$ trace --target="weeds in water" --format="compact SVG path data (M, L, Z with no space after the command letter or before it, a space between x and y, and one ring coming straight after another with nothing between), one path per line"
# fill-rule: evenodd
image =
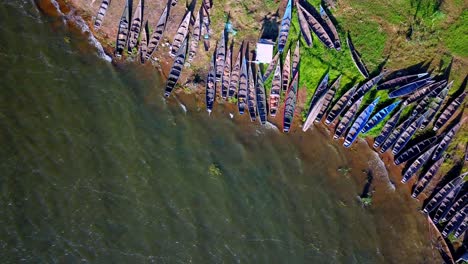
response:
M217 165L213 163L214 164L212 164L208 167L208 171L211 176L221 176L222 174L221 170L217 166Z

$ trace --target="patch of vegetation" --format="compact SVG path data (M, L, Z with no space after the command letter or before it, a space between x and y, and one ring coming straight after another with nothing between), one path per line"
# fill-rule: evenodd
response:
M208 168L208 173L212 176L221 176L222 174L222 173L219 167L217 167L217 165L213 163L214 164L211 164Z
M468 57L468 10L465 10L455 23L449 27L444 36L443 40L449 49L453 54L461 56Z

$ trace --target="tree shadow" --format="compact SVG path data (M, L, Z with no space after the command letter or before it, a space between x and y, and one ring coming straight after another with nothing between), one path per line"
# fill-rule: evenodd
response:
M371 196L370 189L374 178L371 170L369 170L366 172L367 176L367 180L360 195L360 198L367 198Z
M417 74L420 73L427 72L432 62L432 59L431 61L421 62L418 63L402 69L392 72L386 76L385 80L380 81L383 82L400 77L407 75Z
M279 16L279 10L276 10L275 14L269 13L263 17L262 21L261 34L260 38L263 39L268 39L273 41L274 43L277 40L279 32L279 24L277 20Z

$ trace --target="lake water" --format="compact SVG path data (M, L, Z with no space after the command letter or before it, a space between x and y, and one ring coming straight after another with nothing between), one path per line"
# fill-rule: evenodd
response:
M385 167L363 141L348 150L332 139L321 126L306 133L295 131L288 135L250 123L247 116L229 119L229 108L216 106L214 113L209 117L200 103L202 96L187 95L165 101L162 96L164 80L149 66L121 65L115 67L98 56L86 37L71 32L61 18L44 17L31 1L7 0L0 4L0 182L0 259L5 263L439 263L439 257L430 244L425 219L417 210L419 205L409 197L408 187L397 185L394 191L388 180ZM374 201L372 207L362 208L357 199L366 183L366 170L373 174ZM187 113L179 103L186 105Z

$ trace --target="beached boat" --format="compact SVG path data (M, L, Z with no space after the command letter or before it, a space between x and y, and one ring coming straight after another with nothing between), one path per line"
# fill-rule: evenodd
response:
M464 161L465 163L468 162L468 141L465 148L465 152Z
M276 68L275 68L278 62L280 57L279 58L280 53L277 53L273 58L269 64L266 70L264 75L263 76L263 81L265 82L271 74Z
M403 106L399 111L392 116L385 124L379 136L377 136L374 140L373 148L377 148L383 144L388 138L394 129L398 121L403 109Z
M367 81L357 89L348 102L348 105L351 105L354 101L363 96L373 88L383 77L386 72L381 72L380 74L375 77L374 77Z
M415 81L420 78L424 77L428 75L428 73L420 73L418 74L408 75L395 78L386 81L382 83L377 86L377 90L391 89L411 83Z
M296 72L290 85L290 86L287 91L286 95L284 111L283 120L283 132L287 133L290 129L291 125L293 121L296 103L297 102L298 84L298 78L299 74L300 73Z
M415 198L427 187L430 182L434 177L440 168L443 162L444 162L444 158L441 158L435 162L417 183L412 193L412 197Z
M127 43L129 31L129 23L130 17L129 4L129 0L126 0L125 7L119 23L119 26L117 36L116 45L115 56L119 58L121 57Z
M343 145L344 147L349 148L352 144L357 138L359 134L362 130L369 119L375 107L379 101L380 97L377 97L370 105L366 107L364 111L363 110L359 116L358 116L348 132L345 141Z
M224 65L226 57L226 33L224 29L223 30L221 36L220 41L217 48L217 54L215 68L216 66L216 82L221 82L224 70Z
M290 51L289 49L283 64L282 79L282 89L283 91L287 91L288 88L290 83L291 67L291 60Z
M190 40L189 52L188 57L188 61L191 62L194 58L198 50L201 33L202 17L202 7L201 7L196 17L192 30Z
M455 100L451 102L449 106L446 107L435 123L433 130L436 131L447 123L448 119L449 121L455 113L462 104L467 94L467 92L463 92L465 93L460 94Z
M382 109L372 116L372 117L365 125L362 131L361 131L363 134L366 133L373 128L383 120L399 105L400 101L397 101L393 103Z
M441 136L433 136L433 137L426 139L423 140L415 144L404 151L400 153L396 156L394 161L395 165L398 165L411 159L415 157L427 149L435 144L440 137Z
M409 94L413 93L419 89L427 85L434 83L434 82L431 77L427 77L427 78L422 79L403 86L388 93L389 97L389 98L393 98L405 96Z
M237 104L238 102L238 106L239 114L241 114L242 115L245 111L245 109L247 106L248 82L247 61L247 60L244 53L242 53L242 63L239 81L238 99Z
M310 104L307 118L304 124L302 129L304 132L308 130L315 120L322 107L324 102L325 102L325 97L324 97L327 92L329 88L328 86L329 74L327 73L321 81L316 89L314 94L311 100Z
M248 92L247 101L248 109L250 116L250 118L252 122L256 120L257 113L256 110L257 109L256 102L256 93L252 66L250 62L249 64L248 77Z
M94 29L97 30L101 27L106 13L109 6L111 2L111 0L104 0L102 1L97 14L96 17L94 24Z
M296 72L297 71L299 70L300 62L300 42L298 39L293 56L292 65L292 75L294 76Z
M314 122L319 123L327 111L330 105L333 100L335 94L337 90L340 86L341 74L333 83L330 87L327 92L323 98L323 102L322 107L321 107L319 112L316 117Z
M369 73L360 55L355 48L352 42L350 35L350 34L348 31L347 38L347 44L349 48L351 55L351 57L355 65L358 70L365 78L369 78Z
M231 61L232 57L231 52L233 45L233 43L230 48L227 49L225 62L224 65L221 90L221 95L224 100L227 98L228 94L230 81L231 69Z
M457 239L467 230L468 226L468 216L467 218L465 214L465 217L461 224L455 231L454 236Z
M170 55L173 57L176 53L183 41L186 39L189 29L191 17L191 11L189 10L185 15L182 21L179 26L177 31L174 37L171 47Z
M446 237L455 230L462 224L466 217L468 213L468 205L465 205L462 210L461 210L454 215L454 216L443 229L442 234L445 238Z
M285 12L281 22L279 34L278 39L278 53L282 53L285 46L287 42L288 37L291 24L291 16L292 10L291 12L292 6L292 0L288 0L288 4L287 4Z
M448 221L459 211L468 203L468 193L465 193L455 201L449 209L447 213L447 214L442 217L440 222L444 222Z
M423 122L430 113L431 110L429 110L423 115L422 115L417 119L415 119L405 131L403 131L395 143L392 149L392 151L393 155L397 155L407 144L411 138L420 127Z
M429 109L432 110L432 111L423 122L420 128L421 130L427 127L433 119L441 107L448 93L448 87L447 87L440 92L429 105Z
M448 131L442 139L440 143L439 143L435 152L434 153L433 160L436 160L440 158L445 150L446 150L461 126L462 122L458 122L455 126Z
M237 92L239 83L239 79L240 75L241 67L242 53L243 47L241 46L235 63L232 69L230 77L230 80L228 92L228 97L229 99L237 96Z
M208 51L210 47L210 44L211 30L210 26L211 22L209 10L210 7L207 6L206 1L203 1L202 6L202 16L201 35L203 38L204 47L205 51Z
M257 80L255 88L256 92L256 100L257 110L260 121L262 125L266 124L267 118L267 110L266 93L263 82L263 76L261 76L261 73L257 65L257 74L256 78Z
M383 153L385 152L394 145L400 136L410 125L413 121L415 117L410 117L393 130L391 133L382 145L380 151L378 152Z
M320 4L320 14L323 20L326 24L330 31L329 36L331 36L333 39L334 46L336 50L340 51L341 49L341 44L338 33L335 26L329 17L325 9Z
M420 89L419 89L407 97L404 102L405 104L409 104L419 100L427 96L431 97L435 96L441 92L447 85L447 81L443 80L441 81L432 83Z
M426 205L423 209L424 214L428 214L434 210L450 192L463 183L463 177L466 175L462 174L452 180L440 189L432 198Z
M435 146L434 146L427 150L414 161L413 162L404 173L401 182L405 183L413 177L416 173L430 158L432 154L435 149Z
M149 60L153 54L156 50L162 37L166 27L169 9L169 8L170 7L166 6L158 21L154 31L150 38L148 42L148 47L146 55L145 60Z
M138 37L139 39L142 23L143 11L144 7L142 4L142 0L140 0L138 5L135 11L132 22L131 23L128 40L128 51L131 53L134 47L137 47L138 41Z
M326 125L330 125L342 112L348 104L348 102L355 91L357 86L354 86L345 93L332 108L328 114L325 123Z
M335 131L334 135L334 139L337 139L341 137L346 131L349 126L353 120L358 110L363 99L361 96L352 106L351 106L340 121Z
M206 85L206 107L209 114L210 114L213 108L215 99L216 97L216 89L215 84L216 80L215 71L215 67L216 49L215 49L210 62L210 66L207 78Z
M168 79L166 83L166 86L164 95L165 97L169 97L179 78L181 73L184 66L186 56L187 48L187 40L184 40L184 41L179 49L177 53L170 71Z
M297 12L301 33L308 47L312 47L313 42L312 37L308 23L302 12L302 10L301 8L297 8Z
M309 26L319 39L327 48L334 49L334 45L333 41L326 30L323 27L320 22L301 5L298 3L296 3L297 8L302 14L309 25Z
M272 87L270 91L269 102L269 104L270 116L275 117L277 113L279 105L280 100L281 86L281 74L280 63L278 60L272 83Z
M449 208L452 206L455 201L455 199L458 195L461 189L462 185L460 184L461 185L457 185L454 189L450 191L447 195L440 203L435 209L434 207L435 212L436 212L432 218L432 219L434 223L438 223L442 217L443 216L447 213L448 213Z
M145 61L146 56L147 52L148 40L148 24L146 21L142 28L141 36L138 50L139 54L140 62L143 64Z
M416 118L424 112L429 105L432 99L433 98L427 97L424 98L418 102L417 102L416 106L411 113L410 117L412 118Z

